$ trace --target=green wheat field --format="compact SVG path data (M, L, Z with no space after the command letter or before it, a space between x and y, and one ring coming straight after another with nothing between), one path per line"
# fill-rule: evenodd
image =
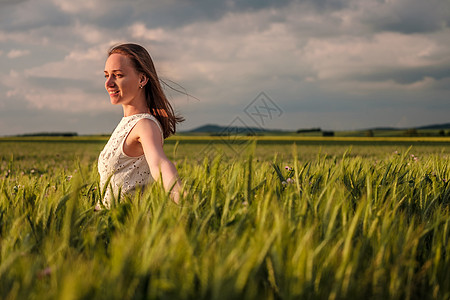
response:
M46 138L0 138L0 299L450 299L450 139L351 139L327 138L306 139L248 138L223 140L206 137L168 139L165 146L166 154L176 165L184 184L185 195L179 205L172 202L159 183L134 196L118 198L111 210L93 210L104 190L99 184L96 159L108 138L102 137Z

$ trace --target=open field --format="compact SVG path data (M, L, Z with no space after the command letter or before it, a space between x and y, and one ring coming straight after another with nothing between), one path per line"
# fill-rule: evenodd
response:
M107 137L39 138L0 138L0 299L7 299L296 299L450 299L450 138L310 138L264 137L251 138L235 137L196 137L176 136L166 141L165 152L174 161L185 184L186 195L180 206L170 202L158 183L134 197L121 199L111 210L93 211L101 195L96 166L97 156L107 141Z

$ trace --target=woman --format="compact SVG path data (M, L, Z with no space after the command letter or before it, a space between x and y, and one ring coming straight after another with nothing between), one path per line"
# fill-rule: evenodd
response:
M176 132L176 123L182 122L183 118L176 116L163 91L150 55L142 46L135 44L122 44L112 48L109 52L105 65L105 87L109 94L111 103L122 105L124 116L114 131L99 157L98 166L101 187L106 190L105 195L102 200L105 207L109 208L112 199L116 199L121 194L128 194L148 184L161 178L165 189L171 192L172 198L177 204L179 200L180 182L176 168L163 152L163 140Z

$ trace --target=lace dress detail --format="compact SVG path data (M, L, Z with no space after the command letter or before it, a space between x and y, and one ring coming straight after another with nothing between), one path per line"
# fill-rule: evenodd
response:
M117 199L120 188L123 195L134 191L139 186L144 186L154 181L151 175L149 167L144 155L136 157L131 157L125 154L123 150L124 142L132 129L139 120L146 118L155 122L160 130L162 138L162 143L164 143L163 133L160 125L156 118L152 115L147 113L143 113L121 118L122 119L112 134L109 140L99 155L98 164L98 169L100 176L100 185L102 189L106 189L105 195L102 201L105 207L109 208L113 195ZM111 177L109 184L105 186L109 177Z

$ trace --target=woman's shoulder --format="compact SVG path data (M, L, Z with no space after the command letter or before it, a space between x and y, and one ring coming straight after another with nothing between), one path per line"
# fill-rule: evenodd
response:
M146 114L142 114L141 120L144 119L153 121L158 127L161 132L162 132L162 128L160 123L158 119L153 115L149 113L144 113ZM146 122L145 120L144 122Z
M164 142L163 133L161 125L157 119L156 117L151 114L147 113L143 114L140 114L136 123L135 127L139 136L147 134L154 134L158 133L161 135L161 139L162 143Z

